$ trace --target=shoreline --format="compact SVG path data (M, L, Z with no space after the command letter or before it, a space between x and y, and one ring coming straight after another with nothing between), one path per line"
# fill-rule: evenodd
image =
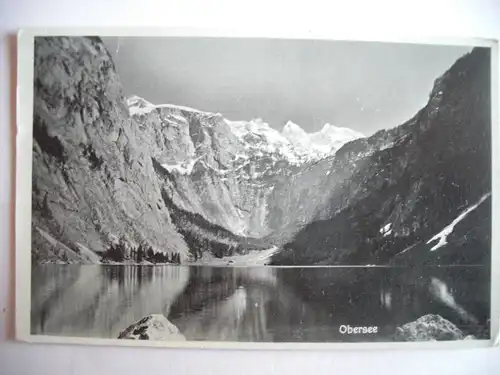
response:
M81 266L141 266L162 267L166 266L173 267L202 267L225 268L295 268L375 268L399 268L403 269L407 268L412 269L416 267L409 265L278 265L256 264L233 264L199 263L190 263L178 264L166 263L158 264L116 263L117 264L104 263L48 263L37 264L31 267L50 265L70 266L74 265ZM488 267L487 265L477 264L470 265L466 264L459 265L427 265L422 268L426 268L474 268Z

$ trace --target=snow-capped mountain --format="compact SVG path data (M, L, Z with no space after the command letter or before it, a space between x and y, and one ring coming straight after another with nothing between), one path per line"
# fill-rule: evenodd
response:
M288 222L288 215L282 215L280 220L270 218L269 196L273 194L272 215L279 215L281 203L288 204L288 200L280 197L289 194L288 181L312 164L333 155L338 148L349 141L361 137L360 133L327 126L319 133L308 134L297 126L284 135L260 119L245 121L230 121L218 113L207 112L187 107L168 104L155 105L136 95L126 99L130 114L143 131L143 141L150 144L149 149L153 154L157 164L169 174L164 182L175 205L188 212L198 213L211 222L226 228L239 235L263 236L271 232L271 226L275 227ZM320 173L309 174L296 186L300 191L301 200L306 199L305 191L316 183L318 178L325 179L324 165ZM301 145L299 136L294 137L292 133L298 135L302 131L309 142Z
M248 121L232 121L224 118L223 121L228 125L230 130L236 137L243 147L243 152L235 158L247 159L256 153L260 156L267 154L273 154L275 159L282 159L293 165L299 165L307 162L316 161L333 154L343 145L355 139L365 137L362 133L346 128L342 128L327 124L318 132L310 133L305 132L300 126L290 121L285 125L281 133L259 118ZM155 105L138 96L134 95L127 99L130 115L135 116L140 116L148 114L157 109L175 110L197 114L205 118L217 117L221 118L222 114L203 111L188 107L169 104ZM184 121L183 116L175 118L175 114L171 114L172 120ZM191 160L187 162L192 164L195 160Z
M337 127L327 123L323 127L319 132L307 133L298 125L289 120L283 128L281 135L289 141L294 146L297 151L301 153L313 155L312 159L320 159L333 154L341 148L344 144L356 139L365 137L362 133L353 130L348 128L341 127Z
M314 150L304 150L294 144L284 137L276 130L271 127L261 119L254 119L250 121L235 121L225 120L234 135L238 137L242 144L246 154L251 155L256 153L263 154L273 154L277 157L286 160L293 165L299 165L305 162L318 159L320 157L314 153Z
M261 120L231 121L219 114L171 104L155 105L137 96L125 99L119 77L102 42L97 38L58 38L39 38L36 47L35 96L33 130L33 172L32 221L33 256L34 262L57 261L96 262L93 252L104 253L119 239L134 249L144 242L154 250L180 256L183 261L196 252L225 255L263 248L271 244L282 247L272 260L277 264L378 264L396 261L411 264L416 260L455 263L486 264L489 253L491 170L490 98L484 90L489 84L489 53L479 48L462 58L436 82L426 106L407 122L395 128L380 131L365 139L357 132L327 124L319 131L311 134L289 121L280 133ZM245 236L263 239L264 243L246 241ZM81 55L89 56L82 64Z

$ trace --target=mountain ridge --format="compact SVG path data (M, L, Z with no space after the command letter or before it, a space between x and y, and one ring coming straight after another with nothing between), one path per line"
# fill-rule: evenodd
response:
M144 132L144 139L151 144L155 160L169 172L170 176L165 182L167 191L172 197L174 203L181 209L203 215L208 221L226 228L236 234L262 238L274 230L269 223L271 212L268 208L273 203L269 201L271 194L280 194L274 188L281 183L288 180L302 169L325 157L314 150L299 150L276 130L260 119L248 121L231 121L224 118L221 114L201 111L191 108L167 104L155 105L137 96L131 96L128 100L130 114L140 125ZM350 139L343 137L342 144Z
M137 96L126 97L111 59L99 38L46 37L38 39L35 48L32 232L34 262L51 261L92 262L115 242L126 243L129 252L146 242L154 251L181 255L182 261L204 258L199 251L221 257L244 253L254 246L257 250L280 246L284 249L273 256L273 264L410 264L414 262L486 262L488 251L491 193L489 92L483 89L489 84L488 53L479 48L460 59L435 82L427 104L412 118L399 126L364 137L348 129L325 124L319 132L308 133L289 120L280 132L259 119L232 122L220 114L172 104L155 105ZM465 250L471 246L479 249L473 254ZM441 243L436 251L429 250Z
M460 208L469 207L491 191L491 126L489 92L489 50L477 48L460 59L436 81L426 106L407 122L389 132L397 135L394 140L363 157L364 161L356 167L350 177L335 185L321 211L284 247L288 250L276 255L274 264L336 264L340 263L359 264L384 264L410 246L421 250L405 252L403 258L412 259L412 253L428 253L433 244L426 242L460 215ZM476 235L462 233L462 238L421 259L441 264L440 255L456 249L455 257L445 256L452 262L476 262L488 264L490 215L488 206L484 203L477 209L485 215L478 228L466 218L469 227L465 233L481 233L487 237L480 241ZM341 160L342 152L364 142L372 142L384 132L364 140L351 142L337 152L337 161ZM476 253L466 252L466 247L477 247Z
M273 128L261 118L256 118L249 120L229 120L218 112L200 110L190 107L173 104L154 104L137 95L131 95L126 100L131 116L144 115L154 110L169 109L177 109L183 112L192 112L206 116L221 117L230 128L234 135L243 139L251 134L266 138L266 143L274 147L284 155L289 157L289 162L299 164L310 161L315 161L333 154L344 144L358 138L363 138L364 134L345 127L337 127L326 122L320 131L307 133L298 125L290 121L285 124L281 132ZM281 146L287 150L279 150Z

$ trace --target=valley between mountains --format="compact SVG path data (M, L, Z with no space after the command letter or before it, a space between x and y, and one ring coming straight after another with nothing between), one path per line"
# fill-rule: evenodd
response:
M279 131L259 119L244 121L229 120L223 115L175 105L150 103L146 98L126 96L111 57L101 39L94 37L51 37L35 39L33 140L32 263L162 263L230 265L489 265L491 240L491 133L490 102L489 49L475 48L436 79L427 104L406 123L366 136L353 130L327 124L317 133L308 133L290 121Z

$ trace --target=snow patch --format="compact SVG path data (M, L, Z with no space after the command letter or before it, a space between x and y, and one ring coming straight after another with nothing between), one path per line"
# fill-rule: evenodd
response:
M363 134L347 128L339 127L326 123L320 131L311 133L307 133L299 126L290 121L284 126L281 134L291 142L296 148L315 154L318 159L334 153L346 143L358 138L364 138Z
M260 119L248 121L232 121L225 119L226 124L229 126L233 134L238 138L250 155L257 156L264 156L263 151L270 154L277 154L276 158L281 159L286 159L289 163L297 165L303 163L308 158L314 157L306 150L297 151L292 144L276 130L272 128L266 123ZM243 155L236 155L235 159L249 159L249 156Z
M271 127L261 119L256 119L249 121L232 121L225 119L226 124L228 125L233 133L243 144L245 148L251 152L261 152L263 150L269 153L276 153L293 165L298 165L306 162L319 160L329 155L333 154L346 143L365 135L350 129L337 127L327 124L319 132L313 133L307 133L298 125L290 121L285 124L281 133Z
M200 161L200 162L205 168L210 170L214 172L219 176L226 176L230 171L231 170L223 169L216 168L209 165L203 161ZM227 181L227 178L226 179ZM222 179L221 180L222 182Z
M183 111L198 113L202 113L215 115L214 113L198 110L190 107L178 105L170 104L163 104L157 105L153 104L142 98L135 95L130 97L126 101L127 105L129 108L129 112L131 116L145 114L149 113L155 109L160 108L165 108Z
M238 266L246 267L249 266L263 266L268 264L272 257L279 249L275 246L265 250L251 250L246 254L242 255L238 255L228 256L221 258L216 258L206 253L204 255L201 259L192 263L198 265L223 266L239 267Z
M380 228L379 232L385 237L391 234L392 232L392 223L389 223L384 226L385 227Z
M464 211L447 226L440 232L431 238L427 243L428 244L434 241L438 240L437 244L434 245L429 251L434 251L447 244L447 238L453 231L455 226L462 220L472 211L474 210L488 198L492 193L487 193L475 204L468 208Z
M409 246L402 251L395 255L397 256L405 253L416 246L416 244L412 244L414 245Z
M179 115L175 114L169 114L169 117L178 121L178 122L187 123L187 122L186 118L183 117Z
M395 145L395 142L389 142L387 143L381 147L380 148L379 150L381 151L391 148Z
M147 114L151 112L154 108L155 107L129 107L129 112L131 116L138 115Z
M177 105L171 104L161 104L159 105L155 105L155 108L165 108L174 109L182 111L192 112L199 113L203 113L216 115L215 113L203 111L186 106Z
M192 172L195 164L201 157L200 155L200 157L187 161L181 163L173 164L161 164L163 168L164 168L170 173L176 172L182 175L190 175Z

